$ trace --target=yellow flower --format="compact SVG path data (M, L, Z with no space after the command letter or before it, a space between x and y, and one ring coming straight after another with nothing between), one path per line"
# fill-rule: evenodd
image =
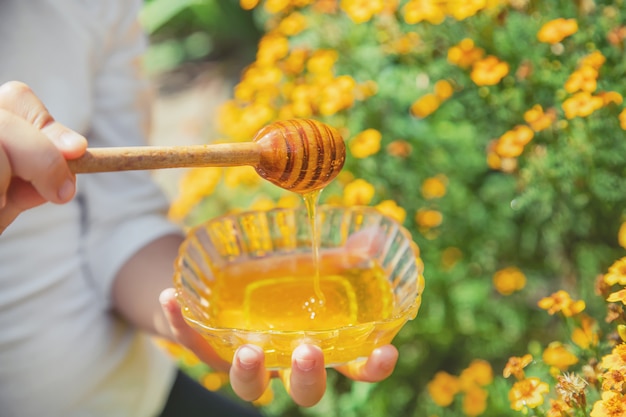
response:
M265 0L264 5L265 10L270 13L272 14L276 14L281 12L288 8L290 5L290 0Z
M515 267L510 267L499 270L493 275L493 283L496 290L503 295L510 295L524 288L526 284L526 277L522 271Z
M622 304L626 304L626 289L623 289L616 292L611 293L607 298L606 301L611 302L622 302Z
M584 65L572 73L564 85L565 90L569 93L572 94L579 91L585 91L590 93L595 91L597 87L598 70L592 66Z
M552 342L544 351L542 357L543 361L547 364L555 367L562 371L566 370L570 366L574 364L578 363L579 360L577 356L570 352L562 343L558 342Z
M276 206L274 202L271 198L265 196L261 196L261 197L256 198L250 206L249 208L250 210L261 211L265 211L273 209Z
M259 0L240 0L240 7L245 10L251 10L253 9L259 4Z
M425 199L434 199L443 197L446 193L447 181L447 177L442 174L436 176L425 179L422 183L421 188L421 193Z
M256 62L260 65L270 65L287 56L289 51L289 43L286 37L275 34L267 34L260 41L257 50Z
M512 409L519 411L521 411L527 408L535 408L544 403L543 393L544 394L548 393L550 388L548 384L535 377L517 381L509 391L509 399Z
M605 63L606 59L603 54L599 51L595 51L590 54L582 58L579 63L580 66L590 66L596 69L598 69Z
M597 94L598 98L599 97L603 100L603 104L606 106L612 103L619 105L623 103L623 98L621 94L615 91L602 91Z
M622 393L618 393L614 391L604 391L601 395L601 400L596 401L590 414L590 417L604 417L613 416L617 417L626 415L626 398Z
M443 215L439 211L435 210L427 209L421 209L416 212L415 219L416 223L421 227L427 229L433 228L438 226L442 223L443 219Z
M470 364L470 365L461 372L459 378L461 390L466 391L475 385L484 386L491 384L493 380L493 370L489 362L481 359L475 359Z
M250 187L255 187L260 184L261 178L256 171L252 167L248 166L240 166L236 167L230 167L225 169L224 179L224 183L227 187L231 188L235 188L239 186Z
M533 130L527 126L523 125L518 125L503 134L496 142L494 150L497 155L504 158L514 158L520 156L523 152L525 145L531 141L534 135Z
M626 256L616 261L609 267L608 272L604 276L604 282L608 285L613 285L618 284L626 287Z
M624 130L626 130L626 109L625 109L621 111L618 117L618 118L620 122L620 127Z
M487 406L487 402L488 392L485 390L477 386L473 386L465 392L462 403L462 409L466 417L467 416L472 417L480 415L485 412Z
M341 0L341 8L343 9L353 22L358 24L367 22L372 19L372 17L384 10L385 6L385 1L381 0Z
M450 83L446 80L440 80L435 83L434 88L434 92L437 97L441 100L446 100L452 96L454 89Z
M448 49L447 58L449 62L463 68L469 68L483 57L484 53L483 49L475 47L474 41L469 38L465 38L458 44Z
M405 22L409 24L414 24L422 21L426 21L432 24L441 24L445 19L446 15L444 6L433 0L409 0L407 4L404 6L402 11Z
M302 204L302 197L293 192L289 192L282 195L276 204L276 207L283 208L293 208L297 207Z
M565 38L572 35L578 31L578 25L575 19L558 18L545 23L540 29L537 35L537 37L540 42L553 44L561 42Z
M626 344L622 343L617 345L612 349L611 353L602 357L600 364L600 368L607 370L621 370L625 369L626 365Z
M540 104L535 105L524 113L524 119L535 132L538 132L546 129L552 125L556 119L556 115L555 110L551 109L547 112L545 112Z
M600 108L604 105L603 99L597 96L593 96L588 92L582 91L575 94L563 102L562 107L565 113L566 119L572 119L575 117L584 117L588 116Z
M583 300L574 301L567 292L563 290L559 290L551 295L550 297L545 297L538 302L539 307L545 310L551 315L560 312L566 317L571 317L583 311L586 306Z
M263 394L258 398L252 402L255 406L266 406L270 404L273 400L274 398L274 393L272 388L271 385L268 385Z
M205 197L213 193L222 176L222 168L210 167L206 168L194 168L189 170L181 179L179 189L179 195L171 204L168 215L174 220L181 220Z
M438 371L433 378L427 385L427 389L429 394L435 403L441 407L445 407L449 406L460 389L458 377L450 374L444 371Z
M399 223L402 224L406 217L406 210L398 205L394 200L384 200L375 206L376 209L382 213L394 219Z
M293 36L299 33L305 29L307 25L307 21L304 15L297 12L293 12L282 19L277 28L277 31L284 35L289 36Z
M581 326L575 328L572 332L571 339L575 344L583 349L588 349L593 346L597 346L599 339L598 332L594 329L596 328L596 324L595 320L588 316L583 314L581 318Z
M527 354L521 357L510 357L508 361L503 370L503 375L506 379L513 374L516 378L516 379L521 380L525 378L525 374L523 369L532 362L533 358L531 354Z
M338 58L338 52L335 50L328 50L322 49L314 52L306 63L308 71L314 74L326 74L331 72L334 65Z
M228 380L228 374L221 372L209 372L200 378L200 382L204 387L211 391L218 391Z
M410 110L413 115L420 118L424 118L431 114L438 109L441 103L441 99L437 95L433 94L426 94L418 99L411 105Z
M470 75L470 77L475 84L479 86L488 86L497 84L509 73L509 67L508 63L501 61L497 57L490 55L474 63Z
M459 21L463 20L474 15L479 11L483 9L487 6L487 0L465 0L463 1L451 1L447 3L447 13L455 19Z
M561 417L570 415L569 411L572 409L562 400L558 399L550 399L550 407L546 413L546 417Z
M343 198L344 204L348 206L363 205L368 205L374 197L375 189L373 185L362 179L356 179L345 186L343 194Z
M377 129L366 129L354 137L349 143L349 148L353 157L360 159L376 154L380 150L382 135Z
M309 53L307 49L300 48L292 50L289 54L281 63L281 67L285 74L293 75L302 73L304 69Z

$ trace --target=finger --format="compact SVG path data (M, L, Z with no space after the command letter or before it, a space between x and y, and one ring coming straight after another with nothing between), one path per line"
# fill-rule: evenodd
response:
M7 202L7 193L12 176L9 159L7 155L2 146L0 146L0 211L4 208Z
M292 355L292 367L289 376L289 382L287 387L293 400L299 405L305 407L309 407L318 403L323 396L326 389L326 372L322 350L318 347L313 345L300 345L294 351Z
M32 184L24 181L19 178L15 177L11 182L9 187L4 196L5 204L0 209L0 235L15 219L20 213L26 210L37 206L47 201L33 188Z
M385 379L391 375L396 365L398 357L398 352L394 345L385 345L375 349L365 361L356 361L346 365L335 368L340 372L353 380L367 382L377 382Z
M32 183L34 187L46 200L58 203L63 203L69 201L75 193L75 177L70 171L62 154L49 139L23 119L0 108L0 145L8 160L8 165L11 171L10 175L19 177L28 182Z
M87 146L87 140L81 135L55 121L45 106L28 85L15 81L11 81L0 86L0 108L26 121L54 142L57 147L66 159L73 159L78 157L83 154Z
M217 370L227 372L231 365L226 361L220 358L213 348L210 345L201 335L188 325L183 316L179 305L176 299L176 291L172 288L168 288L161 292L159 299L164 314L167 321L173 337L177 342L184 346L192 352L202 361Z
M269 373L265 370L264 363L264 353L262 349L253 345L243 345L235 353L229 376L233 390L239 397L247 401L252 401L258 399L265 391L269 382Z

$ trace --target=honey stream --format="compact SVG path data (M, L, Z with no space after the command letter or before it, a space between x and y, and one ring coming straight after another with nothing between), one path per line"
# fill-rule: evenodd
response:
M321 289L320 280L320 233L317 215L317 206L320 194L322 190L321 189L306 193L301 195L304 201L309 222L312 246L312 261L314 266L313 285L313 296L306 302L304 307L309 314L310 319L314 320L317 316L325 310L326 299Z

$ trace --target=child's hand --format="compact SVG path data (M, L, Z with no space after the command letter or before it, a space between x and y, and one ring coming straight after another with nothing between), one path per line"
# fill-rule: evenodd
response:
M49 201L56 203L64 203L70 200L75 192L75 177L70 171L65 161L83 155L88 143L85 138L55 121L43 104L26 84L18 82L8 82L0 86L0 234L23 211Z

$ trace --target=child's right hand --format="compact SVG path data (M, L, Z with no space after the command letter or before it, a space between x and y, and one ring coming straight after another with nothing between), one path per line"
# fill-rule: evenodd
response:
M75 177L70 171L65 160L76 158L83 154L88 144L84 137L55 121L44 105L27 85L14 81L0 85L0 235L21 212L49 201L58 204L68 202L75 194Z

